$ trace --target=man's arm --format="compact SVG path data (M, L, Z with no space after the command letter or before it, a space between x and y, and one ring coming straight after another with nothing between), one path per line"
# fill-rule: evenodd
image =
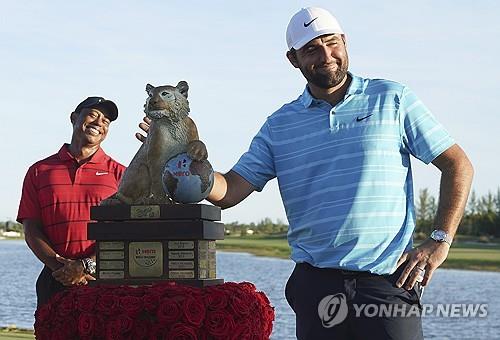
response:
M255 190L254 186L238 174L232 170L225 174L215 172L214 177L214 185L207 199L210 202L224 209L231 207L237 204L247 197Z
M234 171L230 171L224 175L218 172L214 172L214 185L207 199L211 203L224 209L231 207L239 203L254 191L255 189L252 184L251 184ZM151 121L148 117L144 117L142 122L139 124L139 128L147 134L148 133ZM147 137L138 132L134 135L139 141L144 142Z
M26 243L38 259L53 271L54 278L61 283L66 286L77 284L81 282L84 283L89 280L93 280L94 278L83 273L83 266L80 260L72 260L61 257L55 252L43 230L43 225L41 221L36 219L24 219L22 222L24 230Z
M462 217L470 190L473 176L473 168L471 163L465 153L459 146L455 144L445 151L432 162L441 172L440 190L437 214L435 218L435 225L437 229L443 230L453 237L456 233L459 224ZM425 287L430 281L433 273L447 258L450 246L445 242L437 242L431 239L429 239L409 252L402 255L398 262L398 266L408 260L407 264L397 283L398 287L404 285L406 289L411 289L416 282L418 277L418 272L417 267L425 268L425 273L422 283Z
M63 265L56 260L56 253L53 249L47 237L43 231L43 226L41 221L36 219L24 219L22 222L25 236L25 240L27 244L32 251L39 260L47 266L53 271L59 269Z

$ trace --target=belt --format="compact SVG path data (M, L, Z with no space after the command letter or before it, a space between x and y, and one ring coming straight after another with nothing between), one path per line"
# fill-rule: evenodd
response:
M322 268L316 267L308 263L304 262L295 264L299 267L303 267L310 270L330 271L333 273L337 273L343 276L350 277L362 277L375 276L379 276L379 275L371 273L367 271L357 271L347 270L336 268Z

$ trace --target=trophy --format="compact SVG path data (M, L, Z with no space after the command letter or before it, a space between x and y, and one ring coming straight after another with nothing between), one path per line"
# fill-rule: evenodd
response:
M96 283L138 285L167 280L200 287L223 283L222 279L216 278L216 240L224 239L224 225L219 222L221 208L204 204L193 204L206 198L214 183L213 169L207 159L206 146L199 140L196 126L189 116L189 105L187 99L188 85L183 80L175 86L168 85L156 87L147 84L148 98L145 105L145 113L151 120L148 136L132 160L124 174L116 193L91 209L91 220L95 221L88 224L88 238L96 241Z

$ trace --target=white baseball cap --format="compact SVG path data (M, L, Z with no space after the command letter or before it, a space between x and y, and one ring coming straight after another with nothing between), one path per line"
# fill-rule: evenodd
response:
M314 7L306 7L308 8L303 8L292 17L288 25L286 33L286 37L288 48L297 50L301 48L310 41L322 35L338 33L339 34L344 34L343 30L335 17L328 11L322 8Z

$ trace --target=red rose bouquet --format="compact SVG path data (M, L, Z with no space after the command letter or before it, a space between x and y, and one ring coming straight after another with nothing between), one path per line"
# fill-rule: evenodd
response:
M39 308L35 314L35 337L40 340L65 339L138 339L224 339L253 340L269 339L274 319L274 310L265 294L257 291L254 285L248 282L238 283L230 282L215 286L199 288L177 285L169 281L149 286L130 287L126 286L89 286L72 288L56 294L47 304Z

